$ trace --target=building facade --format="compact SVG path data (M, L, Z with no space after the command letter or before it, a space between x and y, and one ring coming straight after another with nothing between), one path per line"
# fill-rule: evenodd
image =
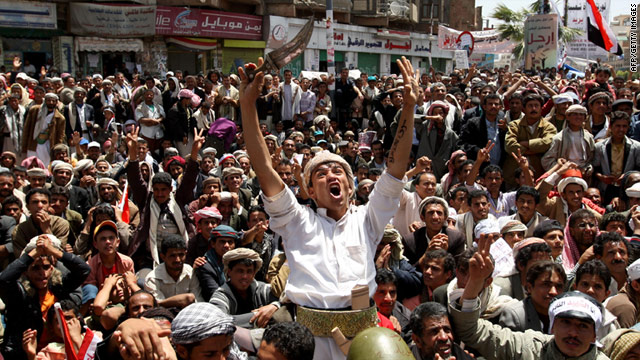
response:
M292 38L311 15L315 16L316 24L311 42L304 54L292 62L291 69L326 70L325 0L316 0L311 4L297 0L200 0L72 1L68 0L44 1L16 1L0 0L0 30L2 65L10 67L15 56L19 56L34 69L32 76L37 76L42 66L55 68L57 72L81 75L97 73L110 74L120 71L130 74L146 71L154 75L163 75L170 69L179 69L192 74L214 69L227 73L248 61L255 61L279 43L273 36L280 37L280 41ZM446 70L452 52L438 50L435 37L438 23L464 30L478 30L482 26L474 0L333 0L335 56L338 67L360 68L369 73L395 73L395 59L403 55L411 58L416 67L428 69L430 65L439 70Z

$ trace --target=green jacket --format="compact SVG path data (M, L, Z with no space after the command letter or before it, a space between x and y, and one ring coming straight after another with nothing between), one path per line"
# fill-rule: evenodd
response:
M449 304L450 317L458 339L477 351L488 360L518 359L527 360L544 360L569 359L559 351L553 340L553 335L546 335L540 332L529 330L522 332L514 332L508 329L479 318L479 307L470 312L463 312ZM605 360L610 359L598 350L596 346L592 346L586 354L571 360Z

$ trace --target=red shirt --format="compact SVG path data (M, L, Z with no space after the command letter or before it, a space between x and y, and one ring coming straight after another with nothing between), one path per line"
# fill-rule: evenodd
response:
M377 313L379 320L378 326L381 327L387 328L395 331L395 328L392 322L385 316L379 312Z
M106 279L109 275L118 273L117 272L116 265L114 262L114 264L111 268L107 268L103 265L101 265L101 269L103 277L104 278Z

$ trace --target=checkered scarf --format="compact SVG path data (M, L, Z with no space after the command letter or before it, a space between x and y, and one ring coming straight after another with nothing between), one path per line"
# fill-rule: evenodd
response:
M236 329L232 317L224 313L215 306L209 303L200 302L189 305L178 313L171 325L173 343L178 344L187 344L196 343L211 337L221 335L230 335L234 333Z

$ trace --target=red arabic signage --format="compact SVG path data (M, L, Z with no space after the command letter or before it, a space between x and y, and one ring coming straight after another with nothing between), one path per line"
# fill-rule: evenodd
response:
M156 12L156 35L163 35L186 36L196 37L219 38L257 40L263 40L262 29L262 17L250 15L206 10L172 7L158 6Z
M398 49L408 51L412 51L412 41L409 39L405 41L385 39L379 39L370 34L359 33L360 37L352 37L342 32L334 32L334 44L339 47L346 47L350 49L375 49L375 48L391 50ZM415 51L420 51L419 45L416 45ZM430 49L422 48L421 51L430 51Z

